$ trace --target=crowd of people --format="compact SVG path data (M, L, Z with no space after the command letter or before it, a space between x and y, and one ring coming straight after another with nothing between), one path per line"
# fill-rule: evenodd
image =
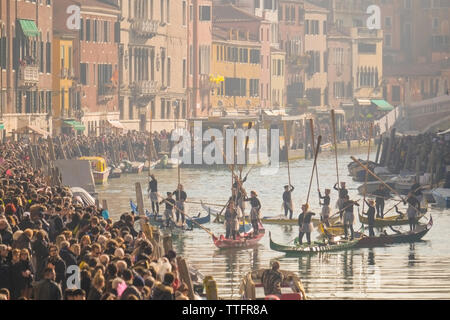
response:
M113 222L107 211L97 207L86 205L81 198L72 194L69 188L57 185L50 185L43 172L32 168L26 143L20 142L6 142L0 146L0 300L24 300L28 299L41 300L163 300L187 300L188 289L186 284L180 280L175 251L171 250L164 256L157 259L152 243L143 233L136 230L134 222L138 218L132 213L122 213L119 221Z

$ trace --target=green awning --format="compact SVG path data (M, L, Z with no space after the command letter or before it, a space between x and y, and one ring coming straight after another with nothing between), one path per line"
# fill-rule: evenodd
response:
M79 131L83 131L85 130L85 126L81 123L76 121L70 121L68 120L63 122L66 124L72 126L75 130Z
M35 23L35 21L31 20L29 20L19 19L20 24L23 32L25 36L30 37L35 37L40 35L40 33Z
M4 123L0 123L0 130L4 130L5 128L5 127Z
M395 108L386 101L384 100L371 100L372 103L378 106L378 110L385 111L390 111L394 109Z

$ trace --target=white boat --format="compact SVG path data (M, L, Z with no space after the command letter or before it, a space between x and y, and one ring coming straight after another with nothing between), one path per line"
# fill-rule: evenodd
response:
M391 179L395 181L394 188L398 193L405 195L407 195L411 189L412 186L416 183L415 180L415 176L408 176L404 177L398 177L394 179Z
M448 209L450 208L450 189L448 188L437 188L432 190L432 195L436 202L436 205L441 208Z

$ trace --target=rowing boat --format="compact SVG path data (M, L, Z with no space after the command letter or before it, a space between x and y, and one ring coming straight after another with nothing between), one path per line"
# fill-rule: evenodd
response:
M214 244L219 248L224 249L232 248L237 249L247 248L257 244L263 237L265 233L264 227L260 223L259 231L258 235L254 236L253 232L245 233L237 235L236 240L227 238L223 235L217 237L214 235L212 236Z
M267 299L265 300L273 299L273 296L267 296L264 290L264 286L262 282L262 275L268 269L260 269L248 273L242 278L239 290L240 295L243 300L258 300ZM282 275L282 280L280 284L281 294L277 298L280 300L306 300L307 298L305 290L299 277L293 272L283 270L279 270Z
M406 215L400 216L402 215L396 215L394 216L387 217L381 218L375 218L374 227L378 228L392 226L397 226L410 224L407 216ZM368 224L368 219L367 217L362 215L363 214L359 214L359 220L361 224L369 225ZM415 221L417 222L426 214L420 214L420 215L416 217Z
M298 219L287 219L283 214L278 216L265 216L261 218L261 222L264 224L288 225L298 225ZM218 222L223 223L225 219L223 214L219 215L220 211L212 208L203 204L202 203L202 208L216 217L218 216ZM316 227L321 223L320 218L313 218L312 221L314 227ZM335 223L339 221L339 216L329 218L330 223ZM246 219L246 223L251 223L247 217Z
M201 217L199 216L191 218L187 218L186 221L188 228L193 229L191 228L195 227L200 224L200 225L204 224L209 223L211 219L211 215L209 211L208 214L208 215Z
M326 252L330 252L350 249L356 246L360 239L348 240L338 240L334 243L316 242L311 243L311 245L307 244L302 245L298 244L290 246L278 244L273 241L271 237L271 233L269 231L270 243L270 249L288 254L289 255L306 255L319 253Z

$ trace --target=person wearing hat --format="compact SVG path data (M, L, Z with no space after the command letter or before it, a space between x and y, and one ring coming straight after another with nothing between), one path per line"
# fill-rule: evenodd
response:
M321 220L328 228L330 225L328 219L329 219L330 211L330 206L329 208L330 202L330 189L325 189L325 194L323 197L321 194L320 189L318 189L320 199L323 200L323 203L321 203L322 207L321 216Z
M158 195L157 180L156 180L154 175L152 173L150 176L151 180L149 183L149 184L147 192L149 193L149 197L152 205L152 211L155 216L159 215L159 208Z
M233 200L230 200L228 204L224 217L225 217L226 233L226 234L225 238L230 239L231 235L234 241L236 238L236 234L239 229L238 214Z
M293 205L292 201L291 194L294 189L295 188L291 185L285 185L284 188L285 190L282 197L283 197L283 204L285 215L286 218L289 212L289 219L292 219L293 211Z
M346 188L346 184L345 182L341 182L340 185L340 187L336 186L339 184L337 183L335 184L333 188L339 193L339 197L337 203L336 203L339 210L342 210L344 207L345 197L348 196L348 191Z
M166 226L169 227L170 227L170 222L173 218L173 207L174 209L176 203L175 198L174 200L171 192L167 192L167 198L163 199L160 203L160 204L165 203L165 208L164 215L166 222ZM178 215L177 213L177 223L178 221L179 213Z
M348 236L348 229L350 229L351 233L350 241L351 240L353 240L354 236L354 231L353 227L354 219L354 205L358 206L359 208L359 204L355 201L351 200L347 194L344 199L345 201L343 204L343 209L341 209L344 210L343 220L345 237L347 240Z
M257 194L255 191L251 191L251 196L250 198L246 198L245 201L249 201L251 205L251 210L250 215L251 221L255 236L259 234L259 225L260 217L259 219L260 214L261 204L258 198L257 199Z
M367 215L368 217L369 237L373 237L375 236L373 228L374 228L375 218L375 201L372 199L371 199L367 201L366 199L365 203L368 205L368 209L366 213L363 212L363 215Z
M309 204L303 204L302 207L302 212L299 216L298 218L299 232L299 244L301 245L303 240L303 236L306 234L307 241L310 246L311 242L311 233L313 229L313 225L311 221L312 217L315 213L309 211Z

